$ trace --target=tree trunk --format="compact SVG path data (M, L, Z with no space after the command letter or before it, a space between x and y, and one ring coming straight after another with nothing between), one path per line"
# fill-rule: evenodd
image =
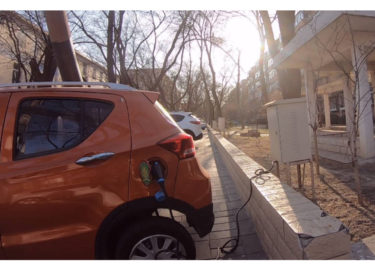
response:
M260 11L260 14L262 19L264 30L265 37L267 41L267 43L271 57L275 57L278 52L277 44L274 38L274 36L272 28L271 21L269 16L268 11Z
M314 147L315 156L316 172L317 176L320 177L320 168L319 153L318 142L318 138L317 131L318 127L314 127L313 129L313 133Z
M266 33L266 37L261 24L259 16L257 14L257 25L261 43L260 49L259 66L260 79L261 89L261 95L262 93L261 100L262 104L263 104L267 103L268 99L267 87L265 77L264 67L265 43L266 38L267 40L270 48L271 48L272 45L272 49L269 50L276 54L276 50L275 46L276 46L273 36L272 28L271 27L271 23L267 11L261 11L260 13L262 17L262 20L266 22L262 24L267 31L269 31L267 36L267 34Z
M268 99L267 87L265 78L264 67L264 46L261 46L261 48L259 60L259 70L260 74L261 92L262 93L261 100L262 104L263 104L267 103Z
M294 25L295 21L295 14L294 16L295 11L277 11L277 13L279 24L282 45L284 48L295 35L295 29Z
M241 96L240 79L240 54L238 55L237 68L237 75L236 94L236 100L238 108L237 109L237 117L240 122L241 126L241 129L244 129L244 121L242 109L243 102L241 98L242 94Z
M31 72L30 80L29 81L33 82L37 82L52 81L56 71L57 67L57 65L56 60L54 56L52 47L50 43L48 44L47 44L44 50L44 59L43 72L40 71L40 66L37 62L37 60L33 57L30 61L29 63Z
M364 204L362 194L362 189L360 175L358 161L358 156L356 148L356 139L354 139L353 142L354 154L353 152L352 167L353 167L355 183L357 192L358 202L362 207Z
M299 69L287 69L285 70L279 71L280 86L283 91L283 96L285 99L301 97L301 77ZM285 47L295 35L295 29L294 25L295 19L295 11L277 11L282 46Z
M81 76L71 38L70 30L67 18L66 11L45 11L45 15L50 37L52 46L59 70L63 81L83 81Z
M114 45L115 47L114 38L114 30L115 16L115 12L113 11L109 11L108 16L107 37L107 70L108 82L111 82L116 83L116 76L114 70L115 61L114 60Z
M278 79L283 97L284 99L295 98L301 97L301 78L299 69L287 69L285 70L277 70ZM285 47L288 42L293 38L295 34L294 29L294 11L277 11L279 21L279 25L280 33L282 41L282 45ZM266 11L259 11L262 18L266 38L269 50L271 57L275 57L278 52L278 47L276 41L275 41L271 23L268 12Z

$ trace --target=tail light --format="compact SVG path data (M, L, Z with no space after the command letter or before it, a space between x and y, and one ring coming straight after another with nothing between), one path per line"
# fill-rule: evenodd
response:
M200 121L190 121L190 123L198 125L200 124Z
M165 149L174 153L181 159L189 158L190 157L194 157L196 152L193 140L191 136L187 134L182 133L178 133L180 134L175 135L160 142L159 141L159 145Z

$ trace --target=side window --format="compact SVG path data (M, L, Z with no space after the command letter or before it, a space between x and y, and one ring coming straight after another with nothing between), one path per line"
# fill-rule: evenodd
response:
M171 114L172 118L177 122L179 122L183 120L184 118L184 116L183 115Z
M18 116L17 128L15 140L15 159L20 159L34 156L38 156L66 150L71 148L79 144L91 135L107 117L113 109L113 104L108 102L78 99L53 99L47 98L45 99L29 99L23 100L19 107Z

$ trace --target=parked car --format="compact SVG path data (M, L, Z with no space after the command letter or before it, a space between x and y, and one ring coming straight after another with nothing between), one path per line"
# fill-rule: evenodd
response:
M205 123L201 123L201 129L204 130L207 128L207 124Z
M192 136L194 140L198 140L202 138L203 134L200 120L190 112L186 112L181 111L177 112L169 112L172 117L183 130L188 134Z
M181 212L201 238L211 231L214 221L210 181L207 172L197 163L193 139L181 130L162 106L156 101L159 95L155 92L139 91L124 85L100 83L82 83L78 82L56 83L49 82L0 85L0 214L0 258L15 259L165 259L173 258L195 259L195 247L191 236L185 227L173 219L173 215L162 216L170 210Z

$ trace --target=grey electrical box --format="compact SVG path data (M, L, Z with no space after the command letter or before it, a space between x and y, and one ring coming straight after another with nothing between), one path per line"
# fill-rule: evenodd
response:
M310 159L311 159L311 153L309 127L308 124L306 98L302 97L303 98L287 99L271 102L265 105L267 108L267 116L271 149L271 153L272 159L283 163L287 163Z

